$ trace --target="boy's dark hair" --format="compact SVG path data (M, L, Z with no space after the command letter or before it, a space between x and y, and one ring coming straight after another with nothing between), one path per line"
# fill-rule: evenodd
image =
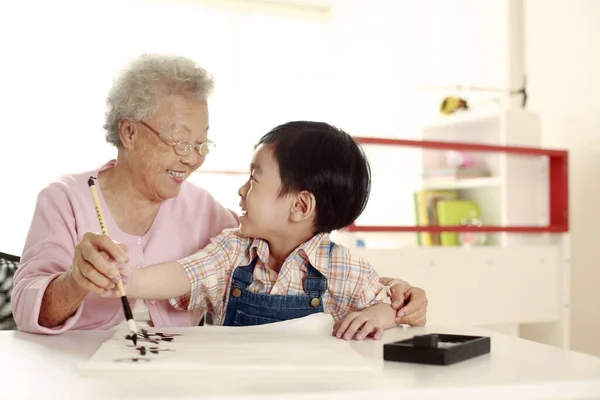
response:
M322 122L294 121L276 127L262 137L258 143L272 146L275 159L278 164L282 183L280 195L307 190L316 197L316 210L315 229L317 233L341 229L353 223L361 214L366 206L370 194L371 184L371 175L370 166L362 149L349 134L340 129Z

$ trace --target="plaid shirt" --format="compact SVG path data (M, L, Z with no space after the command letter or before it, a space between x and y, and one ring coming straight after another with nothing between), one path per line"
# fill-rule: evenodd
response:
M222 325L225 317L233 273L236 267L248 265L257 256L253 282L248 288L251 292L267 294L298 295L305 293L303 287L308 263L324 275L327 280L328 288L322 299L325 313L330 314L337 320L344 318L349 312L358 311L381 302L391 303L389 289L380 283L378 273L361 257L352 257L347 249L339 245L334 246L329 257L330 234L320 233L298 247L284 262L279 273L267 267L269 256L268 241L243 237L237 228L225 230L211 241L208 246L192 255L179 260L191 282L191 292L187 295L170 299L171 304L178 309L189 310L203 308L212 313L216 325Z

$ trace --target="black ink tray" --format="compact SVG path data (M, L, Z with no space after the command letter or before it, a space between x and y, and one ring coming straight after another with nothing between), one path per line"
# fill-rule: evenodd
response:
M449 365L489 353L491 348L491 341L490 337L482 336L475 336L444 334L431 333L433 334L419 335L409 339L384 344L383 349L383 358L387 361L392 361L438 365Z

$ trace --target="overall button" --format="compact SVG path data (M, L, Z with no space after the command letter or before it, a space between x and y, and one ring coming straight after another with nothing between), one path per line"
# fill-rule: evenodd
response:
M237 297L236 298L241 296L241 290L237 287L233 289L232 293L233 297Z
M320 299L318 298L313 298L310 303L312 307L316 308L317 307L320 305Z

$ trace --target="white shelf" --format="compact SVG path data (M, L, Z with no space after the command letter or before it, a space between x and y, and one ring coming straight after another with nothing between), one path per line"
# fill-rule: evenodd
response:
M436 178L428 179L424 179L422 183L422 188L426 190L456 190L477 188L498 187L502 185L503 183L502 179L498 177L483 177L479 178L472 178L450 179L446 178L434 179Z
M464 178L449 180L445 177L422 178L420 186L424 190L454 190L461 191L459 197L477 203L481 210L481 218L484 224L504 226L517 225L544 225L548 223L548 184L547 171L543 167L544 160L539 157L517 157L499 152L471 152L474 165L484 167L491 176L476 178ZM478 143L492 145L506 145L539 147L541 130L539 116L536 112L519 109L486 113L461 113L444 118L437 124L430 124L423 127L422 136L424 140ZM504 232L489 235L488 245L511 246L519 247L525 242L543 244L546 239L544 235L534 235L510 234ZM447 167L447 152L438 150L428 149L422 152L421 165L423 172Z

